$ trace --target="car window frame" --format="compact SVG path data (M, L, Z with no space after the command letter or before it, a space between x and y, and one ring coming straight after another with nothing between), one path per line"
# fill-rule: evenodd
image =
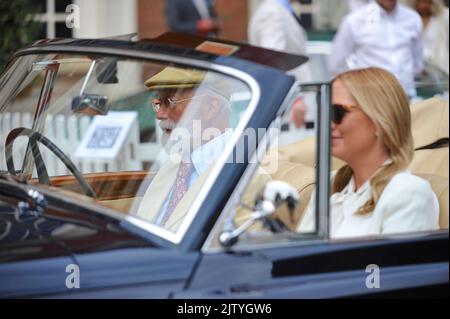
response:
M217 161L190 207L185 219L175 234L149 222L130 215L124 216L124 221L131 225L130 229L133 229L142 234L142 230L162 239L169 245L177 246L181 244L201 206L215 182L217 178L244 132L260 101L261 95L260 87L256 79L246 72L228 65L215 63L210 61L196 59L186 56L171 55L168 53L153 52L137 49L139 48L121 48L94 46L88 47L57 45L45 45L37 47L30 47L17 52L13 57L14 59L20 57L28 55L53 53L86 54L101 54L113 57L122 57L137 60L144 62L168 63L175 66L186 67L192 67L221 74L240 81L247 86L251 95L251 99L238 124L234 129L233 135L226 147Z
M305 240L266 242L259 244L241 244L227 248L215 245L214 241L217 234L223 230L226 219L230 217L231 211L238 205L240 194L243 193L251 181L264 155L270 147L270 138L266 133L260 142L254 155L259 160L252 159L230 197L201 249L203 253L208 254L226 251L226 250L241 251L245 251L251 249L264 249L269 248L301 245L305 245L329 240L329 225L328 221L329 215L330 171L331 160L330 145L331 133L329 105L331 104L331 83L329 82L302 84L297 80L292 86L290 91L280 106L276 116L269 127L268 132L272 128L280 130L283 123L282 118L285 113L290 110L290 106L299 93L308 92L313 92L318 94L320 102L317 108L316 159L318 164L316 168L316 204L316 232L305 234L298 234L295 238L300 238L304 236Z

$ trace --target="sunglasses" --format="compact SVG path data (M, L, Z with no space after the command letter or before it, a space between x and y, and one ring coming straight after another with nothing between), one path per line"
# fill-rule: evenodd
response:
M331 121L336 124L340 124L342 121L345 115L351 110L357 108L357 106L352 105L336 104L332 104L331 107Z

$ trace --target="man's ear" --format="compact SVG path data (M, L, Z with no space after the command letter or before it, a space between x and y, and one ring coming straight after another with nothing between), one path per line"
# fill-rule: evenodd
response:
M202 108L202 118L206 120L210 120L217 116L219 114L221 106L220 104L220 100L216 97L212 96L204 108Z

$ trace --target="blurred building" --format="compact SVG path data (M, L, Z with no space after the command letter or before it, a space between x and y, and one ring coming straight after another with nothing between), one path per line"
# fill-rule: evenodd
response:
M138 32L141 38L151 38L159 35L167 30L164 11L165 0L38 0L42 8L42 12L37 18L42 24L38 38L70 37L83 38L92 38L105 37ZM219 37L226 39L240 41L246 41L247 24L252 13L261 0L215 0L216 8L222 28ZM303 26L307 31L315 29L322 31L335 28L340 19L340 16L346 13L346 0L300 0L302 13L301 18ZM79 7L80 27L71 29L66 27L66 19L70 13L65 11L71 3Z
M138 32L141 38L151 38L159 35L167 30L164 11L165 0L37 0L37 3L41 4L42 12L37 18L42 24L38 38L70 37L85 38L91 38L106 37ZM301 23L311 36L326 34L325 40L330 40L338 27L342 18L350 9L352 1L364 2L368 0L298 0L301 4ZM246 41L247 24L251 15L261 0L215 0L217 13L222 27L219 36L221 38L238 41ZM69 14L66 9L69 4L76 4L80 11L80 28L66 28L66 19Z

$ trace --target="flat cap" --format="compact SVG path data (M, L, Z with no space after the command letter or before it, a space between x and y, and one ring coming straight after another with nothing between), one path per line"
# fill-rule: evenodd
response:
M216 93L221 95L227 99L229 99L231 94L227 76L205 71L190 69L186 69L175 67L169 67L171 66L165 68L145 81L145 84L149 91L164 89L178 89L200 87L211 90Z

